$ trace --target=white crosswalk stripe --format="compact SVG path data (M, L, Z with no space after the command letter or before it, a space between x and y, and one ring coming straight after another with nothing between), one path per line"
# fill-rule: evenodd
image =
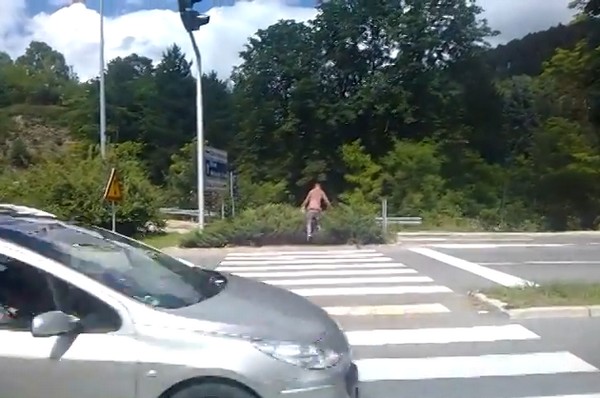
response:
M566 377L599 377L600 370L570 352L544 349L540 336L521 325L513 324L489 325L457 325L453 327L400 328L396 325L408 317L448 317L454 312L447 302L453 291L426 275L375 250L347 250L261 251L231 253L221 263L218 270L254 279L289 290L307 298L320 306L343 325L355 356L364 390L361 396L365 398L392 398L368 389L381 383L398 382L425 382L451 380L453 388L460 389L462 398L486 398L480 391L472 391L466 383L497 378L528 378L557 376ZM566 394L548 395L549 390L540 389L537 380L516 383L525 390L511 391L512 382L506 381L508 394L491 396L506 398L600 398L600 394L587 391L570 391ZM440 398L448 395L447 385L437 391L415 387L414 395L405 390L397 397L416 396L427 398ZM381 328L382 321L388 328Z
M597 373L598 369L568 352L541 352L539 353L512 354L415 358L380 358L358 359L357 364L359 368L362 381L407 380L459 378L474 378L496 376L516 376L592 372Z

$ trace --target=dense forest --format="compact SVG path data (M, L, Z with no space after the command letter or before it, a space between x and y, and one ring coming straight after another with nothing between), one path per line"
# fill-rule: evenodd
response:
M495 34L480 16L482 10L467 0L409 1L413 5L400 10L394 1L333 0L320 6L321 12L308 24L285 20L255 33L240 54L242 61L226 82L213 73L203 76L206 144L226 150L238 176L237 203L243 209L270 203L299 204L310 184L319 179L334 200L354 206L375 205L386 196L390 215L422 216L427 224L450 227L475 220L482 229L595 229L600 221L600 28L592 2L576 2L582 13L571 25L555 27L491 49L484 39ZM159 218L159 206L195 208L195 84L190 63L176 44L166 49L157 65L139 53L111 60L106 69L107 121L110 146L108 162L100 160L98 143L98 79L80 81L62 55L43 42L32 42L23 55L13 59L0 51L0 201L31 204L71 217L106 226L110 219L109 209L100 199L110 165L123 172L127 199L119 208L119 221L132 227Z

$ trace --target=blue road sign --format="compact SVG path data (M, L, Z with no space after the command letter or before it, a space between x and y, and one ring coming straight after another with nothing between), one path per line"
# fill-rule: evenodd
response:
M225 151L210 147L205 147L205 152L204 156L205 164L205 189L209 191L227 191L228 187L229 173L227 152Z

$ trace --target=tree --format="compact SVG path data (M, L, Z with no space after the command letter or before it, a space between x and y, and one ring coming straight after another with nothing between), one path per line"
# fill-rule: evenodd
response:
M100 157L97 151L90 151L86 145L76 145L66 153L46 159L17 174L14 172L6 173L0 177L0 201L12 203L20 203L44 209L66 218L110 228L111 220L111 210L109 205L102 201L102 192L110 171ZM120 171L124 189L124 201L117 206L117 231L130 235L146 230L148 221L162 225L158 211L162 198L157 188L150 183L142 166L136 159L137 155L141 148L137 144L128 143L113 147L109 156L109 163Z
M234 107L231 88L227 81L220 80L215 72L212 72L207 75L204 75L202 84L203 90L203 110L205 122L204 127L205 138L208 144L217 148L229 151L234 148L233 144L235 140L236 133L235 128L235 122L233 118Z
M573 8L578 10L584 14L591 17L595 17L600 15L600 0L572 0L570 4L570 8Z
M45 74L53 77L57 80L61 80L65 81L71 79L73 76L71 69L67 64L63 55L52 48L46 43L37 41L32 41L26 50L24 54L16 59L16 64L24 67L30 75L41 74Z
M238 206L249 208L273 202L300 203L310 182L323 181L331 197L351 204L350 209L369 209L369 220L382 195L387 197L391 215L421 215L429 224L476 226L486 228L595 228L599 207L600 105L600 21L596 17L534 34L491 50L484 39L493 35L474 0L411 0L401 3L390 0L332 0L322 4L316 18L304 24L285 19L254 33L241 53L241 61L228 80L219 78L213 71L202 77L205 144L226 150L239 178ZM0 52L0 194L11 200L30 201L71 215L84 208L89 220L106 223L104 209L83 193L101 188L106 171L98 155L99 79L80 82L72 73L63 55L42 42L34 42L14 63L8 55ZM138 179L146 193L136 202L154 208L160 204L193 208L197 205L196 96L192 65L177 45L169 46L157 64L137 53L110 60L106 73L107 127L110 148L118 148L119 161L144 174ZM131 208L131 220L152 218L137 204ZM579 6L593 16L594 1L581 1Z
M350 190L339 196L351 206L362 205L371 205L376 207L382 198L383 183L384 177L382 170L382 166L375 161L366 151L365 147L364 147L359 140L343 145L341 149L342 153L342 158L346 166L347 172L344 177L350 186Z
M246 48L241 54L244 63L234 71L234 103L239 124L236 142L233 148L240 169L247 173L250 179L278 181L282 180L289 181L292 186L306 176L302 173L308 161L303 156L310 157L313 164L323 159L318 152L323 148L319 144L320 131L315 131L319 108L319 99L315 94L316 76L319 61L314 50L311 28L302 24L291 21L281 21L267 29L258 31L255 37L251 38ZM320 170L315 170L310 173L318 174Z
M597 143L591 142L583 127L576 122L570 121L563 118L549 118L541 129L537 130L534 136L534 140L531 163L538 176L535 185L535 195L552 229L564 230L570 228L578 228L589 229L595 227L600 211L600 157Z
M429 212L433 213L443 210L447 193L446 183L441 176L441 168L444 160L440 157L438 145L431 142L413 142L405 140L395 142L393 148L382 161L384 173L385 194L388 198L389 207L393 212L404 215L414 215Z
M143 132L144 141L146 142L145 157L150 167L151 178L155 183L163 184L170 157L179 148L191 140L196 129L195 118L195 90L194 79L191 73L191 63L186 60L181 48L176 45L172 45L164 52L161 60L156 67L153 83L154 94L149 98L149 103L139 127Z

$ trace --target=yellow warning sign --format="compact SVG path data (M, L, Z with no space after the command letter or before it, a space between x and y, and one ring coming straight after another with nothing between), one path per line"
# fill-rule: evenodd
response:
M120 180L117 173L115 168L112 168L110 176L104 192L104 197L105 201L118 202L122 201L123 197L123 192Z

